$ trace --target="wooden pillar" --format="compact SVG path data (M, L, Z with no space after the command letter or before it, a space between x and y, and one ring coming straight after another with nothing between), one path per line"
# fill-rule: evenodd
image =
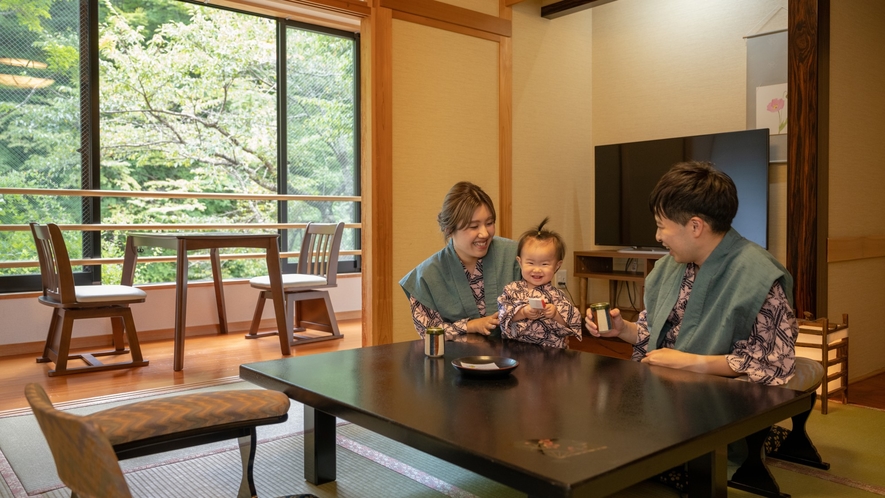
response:
M363 346L392 343L393 336L393 257L392 156L392 10L375 5L370 18L363 21L363 27L369 29L371 41L369 70L370 102L370 141L371 173L368 184L364 184L364 193L368 191L369 200L362 205L369 207L363 214L364 234L368 234L369 244L364 244L364 250L368 245L368 255L364 254L364 264L362 292L363 304Z
M829 86L829 0L789 0L788 53L788 162L787 195L787 267L793 276L795 308L798 318L807 311L819 316L826 316L827 289L826 244L828 232L828 108Z

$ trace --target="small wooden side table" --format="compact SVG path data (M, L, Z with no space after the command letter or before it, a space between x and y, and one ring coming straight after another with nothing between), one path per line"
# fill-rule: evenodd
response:
M188 273L188 251L204 249L209 249L213 276L220 330L221 334L227 334L227 324L220 264L219 249L236 247L247 248L264 248L266 252L267 269L271 284L271 288L278 331L287 331L286 318L278 244L279 234L209 233L129 233L127 238L122 275L122 285L133 285L138 247L159 247L177 250L175 322L174 331L174 371L183 371ZM284 333L279 333L282 355L291 355L291 347Z

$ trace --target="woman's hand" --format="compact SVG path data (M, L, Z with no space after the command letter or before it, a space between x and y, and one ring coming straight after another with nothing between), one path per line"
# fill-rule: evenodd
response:
M488 316L471 320L467 322L467 333L474 333L484 335L489 335L493 329L495 329L499 324L499 318L497 312Z
M586 311L585 324L590 334L595 337L617 337L625 330L625 322L622 317L619 309L615 308L610 310L611 320L611 329L603 332L599 332L597 324L595 323L592 309L588 308Z

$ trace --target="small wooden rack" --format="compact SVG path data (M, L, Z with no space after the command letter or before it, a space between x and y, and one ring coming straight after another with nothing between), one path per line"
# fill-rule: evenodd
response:
M607 299L615 308L618 282L632 282L637 284L638 291L637 299L638 307L642 308L645 279L657 260L668 254L667 252L638 251L634 252L626 252L614 250L599 250L595 251L574 251L574 276L579 279L579 295L577 305L584 317L589 302L605 301ZM617 338L596 338L585 334L582 341L569 341L569 348L620 358L630 358L633 346ZM589 279L601 279L609 281L609 296L589 298ZM620 268L623 264L620 260L637 259L638 263L635 272ZM618 307L627 318L635 317L641 309Z
M583 315L587 306L589 279L603 279L609 281L609 294L607 298L614 307L617 291L617 285L620 281L637 283L639 289L638 302L643 303L644 282L657 260L668 254L667 252L653 252L649 251L631 252L626 252L611 250L601 250L597 251L574 251L574 276L578 278L580 283L578 305ZM638 259L639 263L634 271L616 269L615 259ZM633 310L637 312L642 310Z
M806 318L798 320L799 332L796 344L796 355L813 359L819 361L824 366L825 377L818 392L821 403L821 414L827 414L829 398L839 393L842 404L848 404L848 314L842 314L842 323L832 323L826 317L813 320L810 314L806 313Z

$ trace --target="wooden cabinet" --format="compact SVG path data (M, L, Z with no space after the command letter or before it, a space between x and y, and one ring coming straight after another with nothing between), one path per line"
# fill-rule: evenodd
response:
M625 252L600 250L602 251L575 251L574 256L574 276L579 279L579 294L578 305L583 315L589 302L609 301L614 307L617 293L618 282L632 282L637 284L638 291L637 310L624 309L628 311L641 311L645 280L657 260L668 254L667 252ZM601 279L609 281L609 296L589 296L589 279ZM629 271L624 268L624 263L618 260L633 259L638 260L635 271Z
M642 308L645 278L653 268L656 261L669 253L647 251L623 252L611 250L601 250L599 251L575 251L574 256L574 275L579 281L579 293L577 305L584 317L588 306L592 302L608 301L615 307L619 282L635 283L638 291L634 301L639 309L633 309L626 307L619 307L626 318L633 319ZM570 341L570 348L617 357L628 358L632 352L632 346L617 339L603 339L585 335L583 342ZM590 279L601 279L609 281L609 296L590 296L589 285ZM637 261L635 269L631 271L625 268L626 261L631 259Z

